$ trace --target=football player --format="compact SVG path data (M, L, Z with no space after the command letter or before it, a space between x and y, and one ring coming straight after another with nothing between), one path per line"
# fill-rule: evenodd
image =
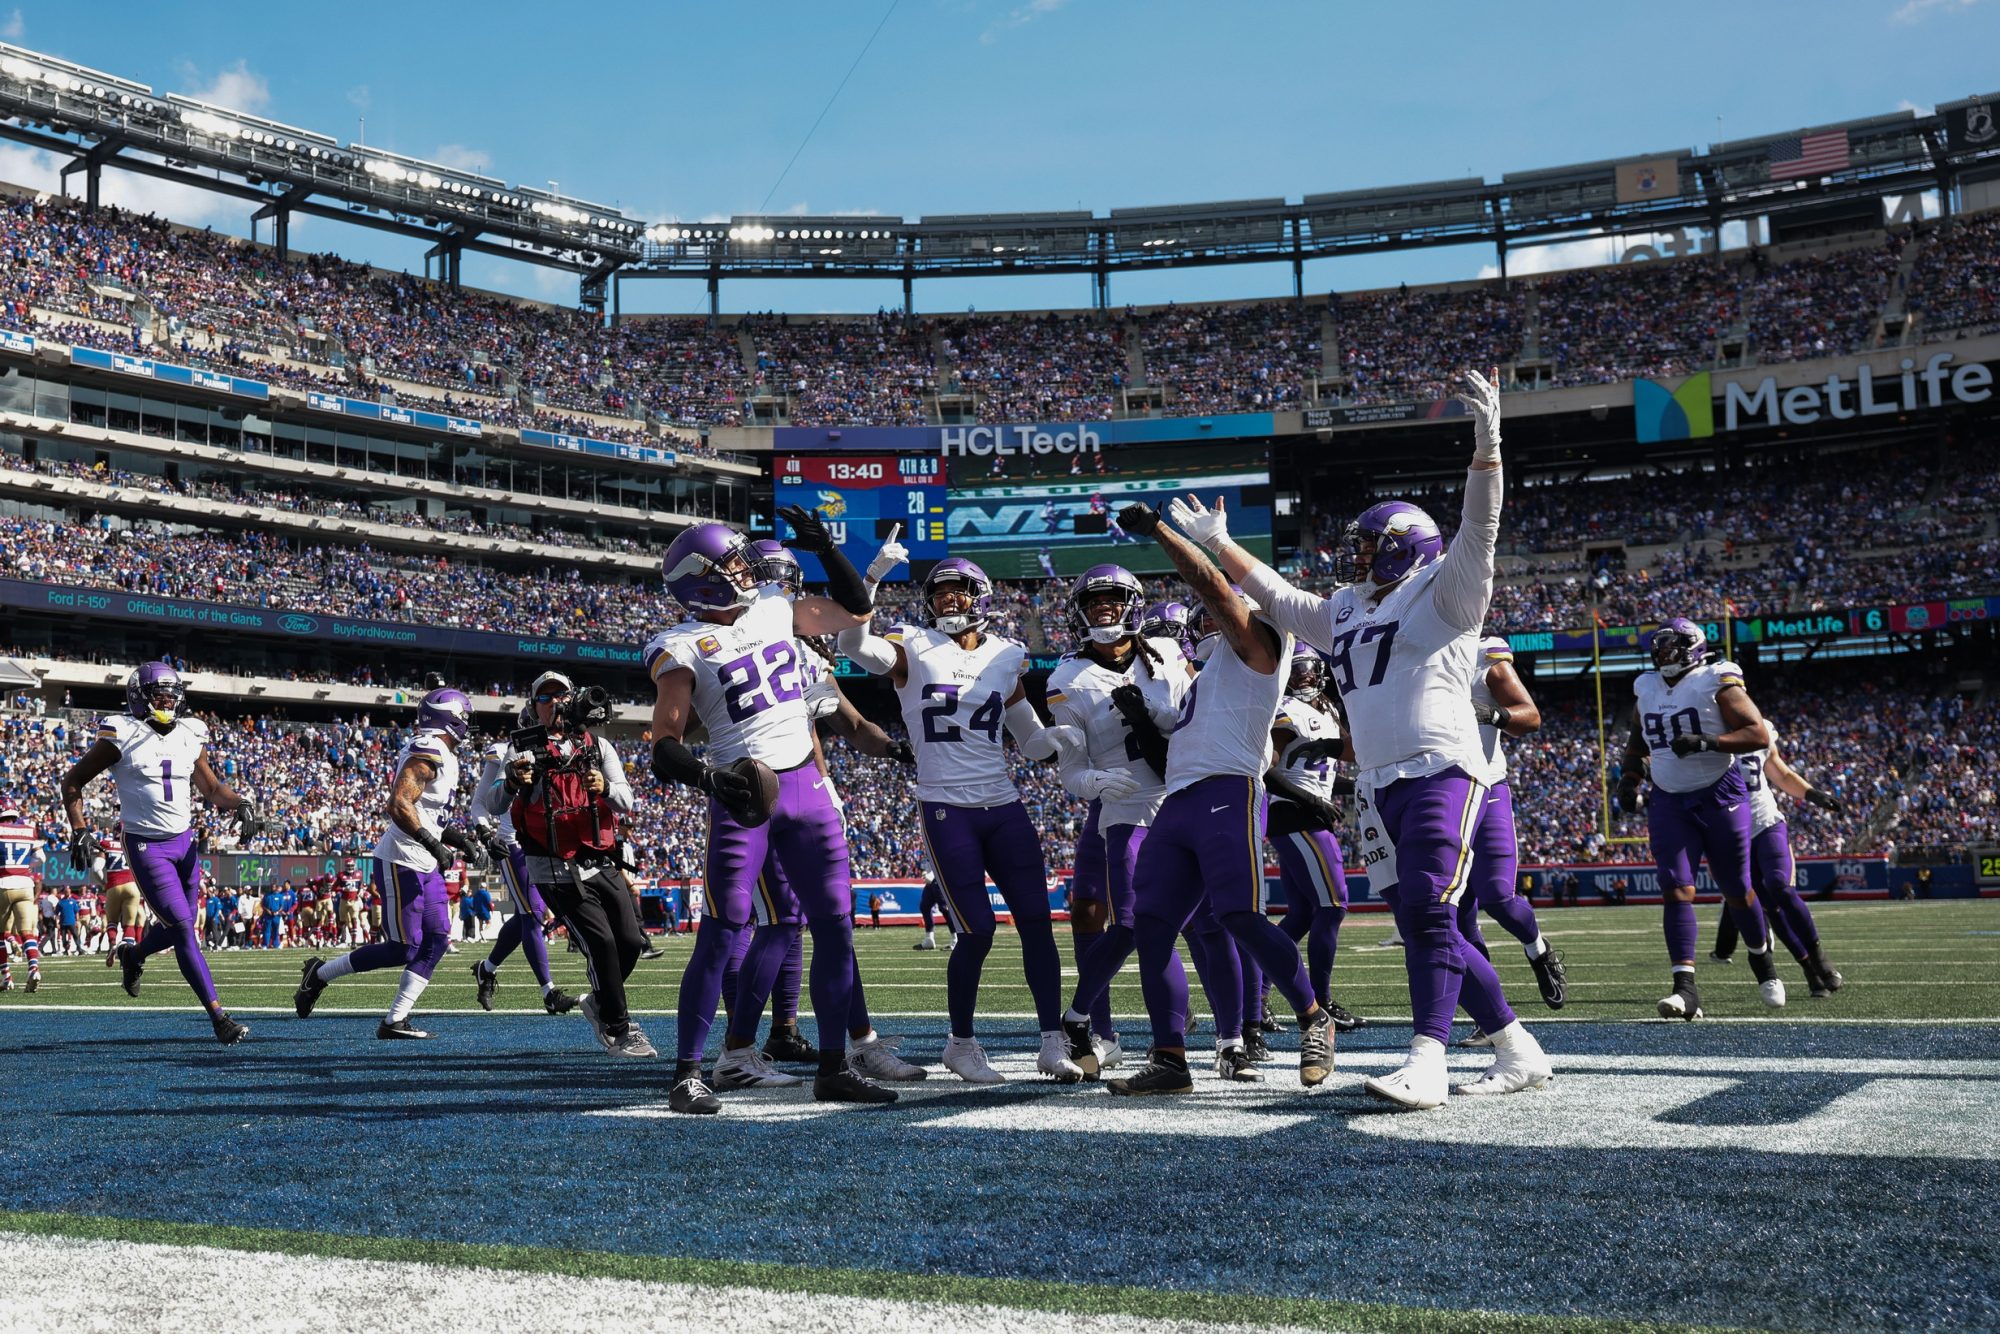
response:
M123 845L123 826L115 823L109 834L99 839L100 858L92 867L92 878L100 883L104 891L108 947L106 967L116 966L118 948L124 939L139 940L143 923L143 903L130 860Z
M1559 1010L1566 1004L1567 986L1563 962L1540 933L1531 902L1517 891L1518 847L1503 736L1522 737L1540 729L1540 712L1513 667L1513 651L1504 636L1488 636L1479 644L1479 662L1470 693L1493 780L1474 845L1469 890L1460 900L1458 920L1461 932L1474 949L1491 958L1476 919L1482 908L1520 942L1534 974L1542 999L1549 1008ZM1468 1045L1485 1045L1485 1034L1476 1031Z
M1272 623L1303 638L1327 655L1329 680L1340 699L1360 776L1356 792L1366 863L1395 891L1392 904L1405 948L1415 1032L1408 1059L1397 1071L1365 1081L1369 1093L1408 1109L1441 1107L1451 1091L1444 1054L1454 1013L1461 1003L1493 1041L1497 1060L1461 1093L1504 1094L1546 1084L1552 1073L1546 1055L1509 1008L1490 961L1466 944L1457 924L1457 910L1492 775L1470 703L1479 639L1490 601L1501 503L1498 392L1483 375L1468 370L1461 399L1473 420L1475 439L1458 539L1448 556L1436 521L1414 505L1394 500L1371 506L1348 529L1343 587L1324 598L1294 588L1228 537L1224 507L1209 511L1197 500L1175 501L1169 511L1265 609Z
M1041 842L1014 783L1002 739L1003 727L1029 759L1048 759L1083 740L1075 728L1046 728L1024 693L1025 649L1014 640L988 633L993 585L981 567L959 556L935 564L922 585L922 624L902 624L880 638L860 626L840 634L839 646L858 666L892 679L915 752L923 838L943 886L955 940L946 975L950 1032L943 1054L943 1065L969 1083L1000 1083L974 1033L979 980L996 931L996 916L985 886L989 873L1012 915L1042 1035L1036 1069L1062 1082L1078 1082L1085 1074L1067 1053L1061 1022L1060 963L1054 940Z
M815 943L809 981L821 1041L813 1096L820 1101L885 1104L897 1097L849 1069L846 1047L856 971L852 940L852 895L847 844L838 809L815 763L798 636L837 632L861 623L870 609L860 574L836 547L821 517L794 506L779 511L796 534L789 545L821 557L833 596L787 599L776 585L760 584L749 538L721 524L697 524L674 539L663 560L667 589L690 618L652 638L643 654L655 687L652 770L660 782L686 785L709 797L706 906L680 988L677 1068L668 1106L679 1113L711 1114L721 1109L703 1076L701 1062L721 993L723 973L752 918L755 884L773 851L800 901ZM709 731L708 757L697 756L683 739L696 712ZM776 772L780 790L767 808L759 764Z
M552 982L545 931L555 920L530 874L526 858L515 835L512 816L512 794L507 791L505 769L513 748L504 736L489 749L472 804L507 887L513 911L499 929L489 956L472 965L478 1005L490 1012L497 988L498 968L519 947L541 991L545 1014L562 1015L575 1008L579 1001ZM565 673L547 670L533 681L517 722L520 727L546 726L555 709L574 691L574 684Z
M364 882L354 857L345 857L336 880L336 889L339 899L339 945L357 946L365 943L361 902L364 890Z
M40 933L36 906L46 855L43 839L34 824L24 819L19 802L10 797L0 800L0 992L13 989L12 956L18 952L26 957L28 974L24 989L32 993L40 986Z
M1845 809L1839 797L1812 786L1779 755L1776 726L1766 719L1772 745L1764 750L1741 755L1737 762L1749 791L1753 814L1751 851L1753 887L1771 933L1781 939L1807 976L1810 996L1822 999L1843 987L1844 979L1825 957L1814 920L1796 886L1796 870L1787 822L1774 796L1777 790L1837 814ZM1713 958L1728 963L1738 938L1735 916L1726 910L1721 916Z
M1086 741L1062 766L1063 785L1075 796L1091 803L1095 847L1079 838L1075 866L1079 892L1089 873L1100 899L1089 904L1100 924L1096 932L1081 936L1077 955L1078 987L1063 1021L1070 1059L1090 1078L1097 1077L1117 1040L1110 1016L1109 984L1135 949L1135 866L1164 796L1165 736L1178 720L1180 703L1194 679L1188 661L1176 639L1143 637L1144 591L1137 578L1121 566L1100 564L1084 572L1070 585L1068 623L1076 650L1060 662L1048 680L1048 705L1055 722L1078 729ZM1218 1063L1233 1060L1226 1048L1218 1050Z
M402 971L394 1001L375 1031L380 1040L427 1039L431 1033L413 1026L409 1016L446 951L451 932L443 870L462 856L483 869L487 857L481 844L464 830L444 823L456 801L460 776L457 748L470 732L471 700L457 689L441 688L429 691L419 701L414 729L398 755L386 810L388 822L373 851L374 881L383 903L384 942L365 945L332 959L310 958L303 967L301 983L293 997L299 1018L309 1017L328 984L351 974L396 967Z
M1656 1004L1660 1016L1691 1021L1702 1016L1694 974L1698 929L1694 905L1697 875L1703 856L1749 949L1751 969L1766 1005L1782 1008L1787 996L1772 959L1764 914L1751 897L1750 849L1753 814L1745 776L1734 759L1769 747L1770 731L1747 693L1741 668L1727 660L1708 661L1706 635L1686 618L1672 618L1654 632L1648 645L1654 667L1634 680L1635 709L1620 776L1619 803L1629 813L1641 805L1641 780L1651 780L1644 802L1663 901L1665 934L1672 973L1672 991Z
M1164 771L1166 793L1133 871L1139 888L1134 921L1142 988L1153 1032L1153 1055L1137 1075L1106 1085L1112 1093L1127 1096L1189 1093L1193 1086L1186 1059L1187 980L1174 943L1198 912L1209 912L1233 941L1241 941L1294 1008L1301 1030L1300 1082L1309 1088L1323 1082L1332 1071L1334 1036L1330 1014L1317 1002L1298 946L1264 914L1265 773L1269 767L1270 733L1288 677L1293 637L1265 621L1192 542L1141 503L1120 512L1125 529L1157 541L1216 628L1200 675L1182 698ZM1233 944L1213 953L1230 955L1226 965L1211 972L1210 1002L1217 1005L1218 1046L1227 1053L1241 1050L1226 1045L1223 974L1236 974ZM1246 1061L1217 1064L1226 1077L1241 1077ZM1240 974L1232 983L1240 998Z
M235 812L245 843L259 830L256 807L248 797L232 790L214 771L207 756L208 728L198 719L181 717L186 687L171 665L156 661L140 665L126 679L127 714L105 716L94 743L59 782L71 832L71 865L85 871L100 852L96 833L86 825L82 789L108 769L117 789L123 838L141 893L156 920L139 942L123 942L116 953L126 993L137 996L146 957L171 948L182 975L208 1012L217 1041L230 1046L248 1036L249 1028L233 1020L221 1007L199 942L200 860L193 840L193 797L196 790L217 809Z
M1336 834L1340 816L1332 801L1342 786L1351 793L1352 783L1335 777L1335 765L1341 751L1341 730L1335 712L1323 696L1324 662L1308 644L1294 646L1284 698L1272 728L1272 745L1277 761L1265 780L1271 795L1266 829L1276 854L1289 910L1282 926L1293 939L1306 942L1309 975L1317 1000L1331 1015L1337 1032L1352 1032L1363 1022L1331 999L1330 984L1340 929L1350 903L1343 853Z

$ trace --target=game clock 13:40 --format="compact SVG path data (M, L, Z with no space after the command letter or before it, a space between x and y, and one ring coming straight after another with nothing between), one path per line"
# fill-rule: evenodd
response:
M773 461L775 507L798 505L821 512L838 547L859 568L864 568L896 525L901 525L900 540L910 553L910 562L888 576L888 582L907 581L947 554L945 535L945 473L941 458L934 455L777 455ZM823 581L825 572L816 556L798 553L807 581ZM792 537L790 526L780 519L775 522L780 539Z

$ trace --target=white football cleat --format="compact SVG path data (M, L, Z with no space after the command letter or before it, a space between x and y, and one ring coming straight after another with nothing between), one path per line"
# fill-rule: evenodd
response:
M1083 1068L1069 1058L1066 1038L1060 1030L1041 1034L1041 1048L1037 1060L1037 1069L1039 1073L1053 1077L1057 1083L1067 1084L1083 1082L1084 1074Z
M1096 1052L1100 1070L1115 1068L1122 1064L1124 1055L1121 1044L1116 1037L1108 1041L1093 1035L1093 1042Z
M847 1055L849 1069L864 1078L888 1082L910 1082L926 1079L929 1071L901 1059L893 1042L873 1033L867 1039L850 1043Z
M1760 997L1769 1008L1782 1008L1786 1005L1787 997L1785 985L1782 979L1776 977L1759 983Z
M1409 1109L1426 1110L1443 1106L1449 1097L1449 1078L1442 1045L1432 1040L1418 1039L1404 1065L1387 1075L1372 1077L1365 1081L1364 1088L1371 1095Z
M1517 1020L1490 1038L1497 1057L1476 1080L1456 1086L1453 1091L1461 1095L1476 1096L1504 1095L1546 1085L1553 1077L1552 1065L1538 1042Z
M724 1050L713 1067L712 1087L722 1089L773 1088L797 1086L805 1081L799 1077L777 1070L754 1044L748 1047Z
M968 1083L979 1084L996 1084L1005 1082L1004 1076L992 1068L976 1038L954 1036L949 1037L942 1054L942 1062L947 1069Z

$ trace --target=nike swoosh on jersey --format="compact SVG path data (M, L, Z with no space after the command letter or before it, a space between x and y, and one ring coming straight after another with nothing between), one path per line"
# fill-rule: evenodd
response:
M1213 807L1211 809L1211 813L1218 813L1228 809L1226 803L1225 805Z

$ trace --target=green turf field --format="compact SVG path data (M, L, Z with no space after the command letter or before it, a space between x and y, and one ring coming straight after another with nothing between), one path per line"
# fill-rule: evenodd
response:
M1704 1009L1710 1017L1929 1021L2000 1018L2000 900L1814 904L1825 946L1849 985L1832 999L1809 1000L1798 968L1785 958L1779 965L1792 996L1786 1011L1774 1012L1762 1005L1741 951L1729 967L1708 961L1718 908L1701 907L1703 952L1699 973ZM1580 1020L1654 1019L1653 1004L1670 986L1657 905L1544 910L1539 915L1545 933L1567 961L1571 999L1561 1018ZM915 928L863 929L855 933L870 1007L877 1014L943 1018L946 951L914 952ZM1407 1016L1409 1010L1401 950L1380 947L1391 927L1387 914L1356 914L1344 925L1334 976L1335 997L1359 1015ZM223 1003L232 1010L288 1009L306 949L230 951L210 957ZM49 959L39 993L12 992L0 996L0 1007L132 1005L103 959ZM986 967L980 1009L994 1019L1031 1017L1014 935L1004 928ZM665 957L640 963L628 987L635 1011L672 1012L692 936L661 937ZM440 967L419 1008L428 1011L472 1008L474 988L467 970L491 946L466 941ZM1553 1018L1537 1001L1533 979L1518 947L1488 922L1484 927L1509 994L1532 1024ZM388 971L341 980L325 996L321 1010L381 1010L392 997L397 974ZM539 994L519 953L503 968L496 1009L539 1010ZM193 1003L167 955L149 966L140 1004L176 1006ZM551 955L557 983L578 994L585 988L582 960L557 941ZM1142 1010L1136 974L1129 964L1112 988L1115 1013L1134 1017ZM1069 977L1067 927L1057 924Z

